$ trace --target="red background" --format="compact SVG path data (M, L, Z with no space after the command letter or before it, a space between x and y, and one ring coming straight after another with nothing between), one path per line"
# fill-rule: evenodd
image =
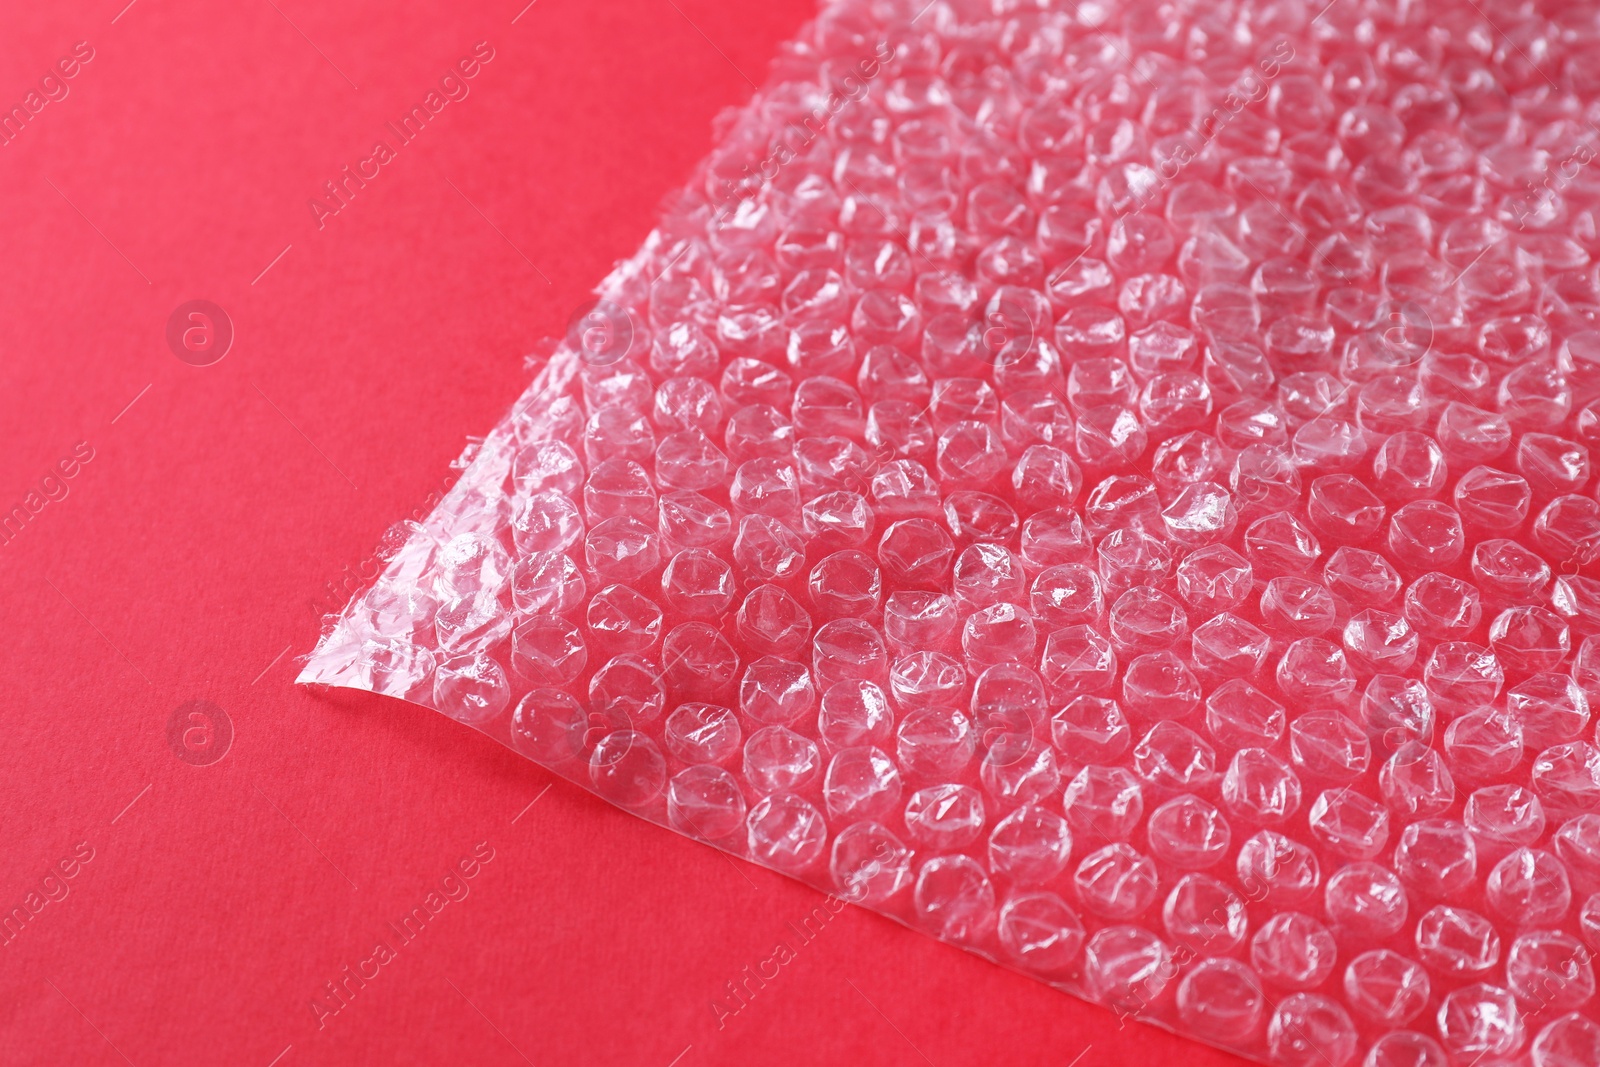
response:
M436 713L375 697L316 698L291 683L318 630L311 599L371 555L385 526L424 503L469 435L485 433L529 380L521 357L563 324L591 287L647 234L657 205L708 149L715 112L746 99L775 50L812 12L808 0L747 4L695 0L525 1L365 0L332 6L301 0L98 0L0 11L0 102L18 101L80 39L96 56L1 152L0 508L9 509L82 440L96 456L0 553L0 612L9 623L0 727L0 910L22 904L56 862L87 841L95 856L0 952L0 1062L41 1064L274 1063L674 1064L794 1063L1103 1065L1180 1056L1197 1066L1238 1062L1081 1003L850 907L721 1030L709 1003L819 901L811 891L641 822L562 782L541 770ZM496 49L465 101L453 104L319 232L306 202L481 40ZM359 960L480 841L495 850L461 902L451 904L320 1029L310 999ZM237 331L226 359L202 369L180 363L163 340L168 314L193 297L220 303ZM175 707L199 698L222 706L237 730L225 759L199 768L174 758L165 733Z

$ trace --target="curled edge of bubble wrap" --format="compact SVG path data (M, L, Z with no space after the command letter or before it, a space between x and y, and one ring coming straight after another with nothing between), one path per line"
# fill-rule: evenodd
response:
M1600 521L1587 450L1600 441L1599 181L1591 173L1600 24L1567 8L1459 3L1078 4L833 2L799 36L637 255L623 263L431 515L387 537L383 575L327 624L298 681L367 690L440 710L636 815L793 877L1117 1012L1280 1067L1595 1067L1600 1058L1591 949L1600 944L1600 763L1588 711L1600 688Z

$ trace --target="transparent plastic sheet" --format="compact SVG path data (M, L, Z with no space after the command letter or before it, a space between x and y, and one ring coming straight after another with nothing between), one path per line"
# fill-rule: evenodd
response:
M332 620L299 680L370 690L440 709L623 808L1125 1014L1284 1067L1600 1064L1592 950L1600 944L1600 755L1590 708L1600 682L1600 516L1588 450L1600 440L1600 186L1593 169L1600 27L1592 7L1455 3L987 5L835 2L807 27L636 256L620 266L433 515L407 528L379 581Z

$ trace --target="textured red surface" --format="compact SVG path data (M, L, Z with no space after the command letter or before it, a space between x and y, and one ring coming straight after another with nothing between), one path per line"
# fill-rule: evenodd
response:
M0 152L5 227L0 266L0 510L21 502L83 441L94 455L0 550L0 614L9 621L0 725L0 909L40 907L0 940L0 1063L525 1063L548 1064L876 1063L1111 1065L1178 1055L1201 1067L1238 1061L1092 1008L851 907L804 945L791 929L821 900L813 892L627 816L436 713L371 696L318 699L291 686L292 662L316 637L313 601L369 557L388 523L422 505L468 436L488 429L528 379L521 360L648 231L657 203L709 148L712 115L746 96L776 48L811 12L803 0L751 5L685 0L344 3L99 0L86 5L9 5L0 12L0 102L18 102L82 40L94 55ZM319 230L306 201L343 168L371 156L374 141L483 40L495 54L454 101ZM236 340L221 363L198 369L176 360L163 339L169 313L194 297L215 301L232 316ZM230 752L209 767L180 762L167 744L168 718L191 699L222 706L236 729ZM797 956L721 1025L711 1006L782 938ZM436 892L437 913L407 942L390 927ZM70 879L44 879L74 852L93 855ZM444 878L463 860L475 876L448 884Z

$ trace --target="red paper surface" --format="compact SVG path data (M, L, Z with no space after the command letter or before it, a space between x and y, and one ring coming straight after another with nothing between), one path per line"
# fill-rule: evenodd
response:
M391 522L425 506L469 435L485 433L529 379L521 357L563 326L593 284L648 233L657 205L711 145L711 117L747 96L774 51L812 12L805 2L740 5L693 0L344 3L102 1L0 9L0 104L37 105L0 148L5 227L0 267L0 509L36 506L0 542L0 610L8 621L0 789L0 909L15 918L0 936L0 1064L550 1063L676 1065L739 1063L1123 1064L1179 1055L1198 1067L1239 1061L1092 1008L852 907L804 942L796 930L821 899L815 892L634 819L431 711L367 695L312 696L291 686L294 664ZM213 300L232 319L233 347L219 363L189 367L167 348L167 317L190 299ZM235 732L225 757L201 767L175 757L167 732L176 708L199 699L224 709ZM494 54L409 144L388 130L482 42ZM307 206L344 167L360 168L381 138L396 152L334 215ZM782 938L797 952L774 978L752 981ZM750 991L736 1013L716 1013L731 981Z

